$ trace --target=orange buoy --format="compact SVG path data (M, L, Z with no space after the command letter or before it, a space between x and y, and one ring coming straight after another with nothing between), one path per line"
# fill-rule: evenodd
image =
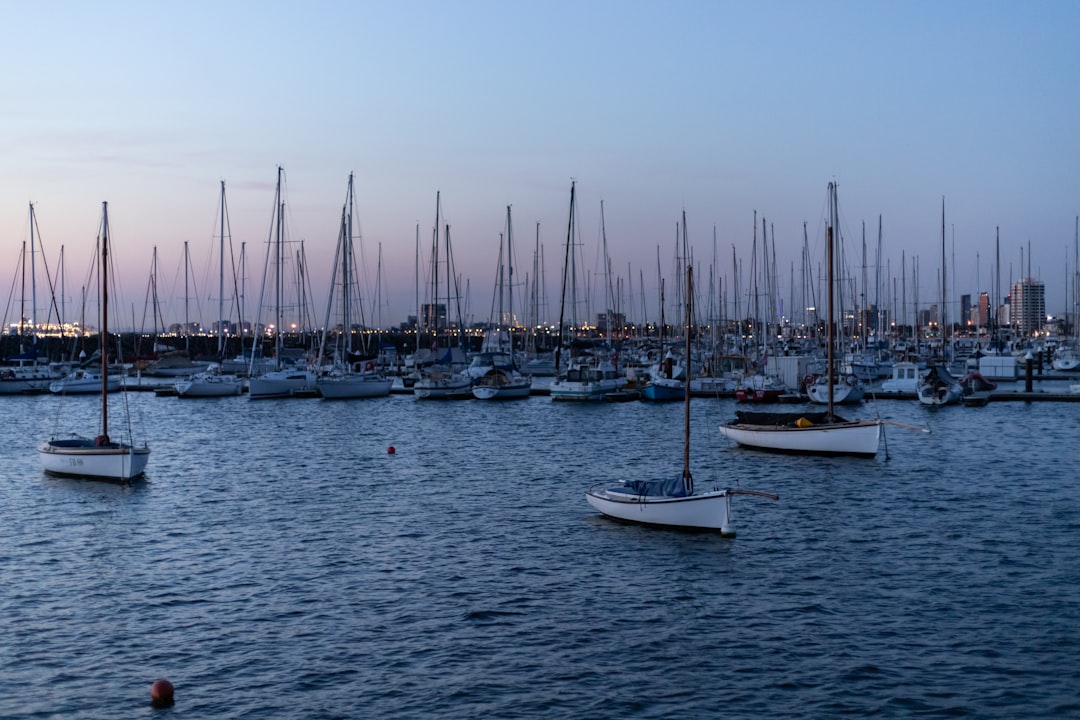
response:
M151 702L154 707L167 707L173 705L174 701L174 686L168 680L162 679L158 679L153 682L150 689Z
M394 446L389 446L387 450L387 453L391 455L395 454L396 451Z

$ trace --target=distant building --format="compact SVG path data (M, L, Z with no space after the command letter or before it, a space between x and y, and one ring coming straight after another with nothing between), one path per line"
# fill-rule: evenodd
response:
M963 325L971 325L971 313L972 307L970 294L963 294L960 298L960 323Z
M608 334L621 333L626 324L626 318L624 313L608 312L610 313L598 313L596 317L596 326L599 331L604 334ZM610 328L608 325L610 317Z
M424 327L430 329L437 327L442 328L447 328L447 312L446 305L442 303L435 304L428 303L421 305L421 314L423 318Z
M1045 287L1043 283L1032 278L1024 278L1018 283L1012 285L1010 294L1011 300L1010 320L1019 336L1024 337L1029 337L1037 331L1041 329L1046 319L1045 302Z
M987 327L989 323L990 313L990 301L988 293L983 292L979 294L978 306L976 309L977 315L976 324L980 327Z

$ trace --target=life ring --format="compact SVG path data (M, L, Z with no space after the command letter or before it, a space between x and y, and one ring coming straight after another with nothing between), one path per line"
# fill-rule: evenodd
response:
M845 382L850 386L854 386L856 381L856 379L854 375L850 375L845 378Z
M364 366L364 369L366 372L370 372L374 370L374 363L371 361L367 361Z

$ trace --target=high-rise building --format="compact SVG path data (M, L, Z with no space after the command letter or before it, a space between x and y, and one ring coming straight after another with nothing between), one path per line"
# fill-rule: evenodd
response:
M984 328L988 326L990 315L990 301L988 293L982 292L979 296L977 311L977 325Z
M1010 295L1011 299L1010 320L1021 337L1028 337L1043 326L1046 317L1045 306L1045 287L1043 283L1033 278L1024 278L1018 283L1012 285Z

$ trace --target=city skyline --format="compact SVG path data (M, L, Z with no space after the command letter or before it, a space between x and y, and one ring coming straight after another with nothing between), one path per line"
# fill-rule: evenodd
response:
M23 28L0 51L8 67L26 68L1 80L7 102L0 116L7 140L0 169L0 279L18 299L15 272L33 201L50 267L64 246L68 308L86 284L102 201L107 199L126 316L142 315L154 246L158 249L159 294L171 321L183 319L183 242L188 244L202 318L216 313L216 273L212 267L220 180L226 182L233 243L246 243L248 317L259 292L278 164L286 169L289 237L305 243L315 315L323 313L347 176L354 171L370 300L381 248L383 307L366 309L369 322L390 326L416 314L416 232L424 255L430 246L437 191L451 227L456 268L468 285L469 316L488 319L507 204L513 207L517 278L531 277L537 222L544 251L548 316L556 316L571 180L577 181L579 231L588 272L601 274L600 202L613 272L633 288L626 315L657 314L658 276L675 281L675 227L684 209L699 274L711 265L716 232L716 271L730 287L732 254L740 258L747 283L753 239L764 219L775 244L779 296L787 308L799 282L804 222L813 264L823 264L826 183L837 181L848 272L861 278L861 224L866 223L868 263L874 263L880 215L884 264L898 278L900 258L918 258L921 307L933 304L940 269L943 197L950 304L985 291L1000 298L1027 273L1045 283L1047 313L1070 312L1076 215L1080 212L1080 153L1070 121L1077 116L1078 59L1070 38L1080 26L1080 8L1061 1L1031 7L1008 3L911 3L895 7L849 3L553 3L535 7L479 2L391 6L326 2L301 9L282 3L160 7L121 2L52 12L28 4L8 7L10 26ZM1000 227L1000 286L990 276Z

